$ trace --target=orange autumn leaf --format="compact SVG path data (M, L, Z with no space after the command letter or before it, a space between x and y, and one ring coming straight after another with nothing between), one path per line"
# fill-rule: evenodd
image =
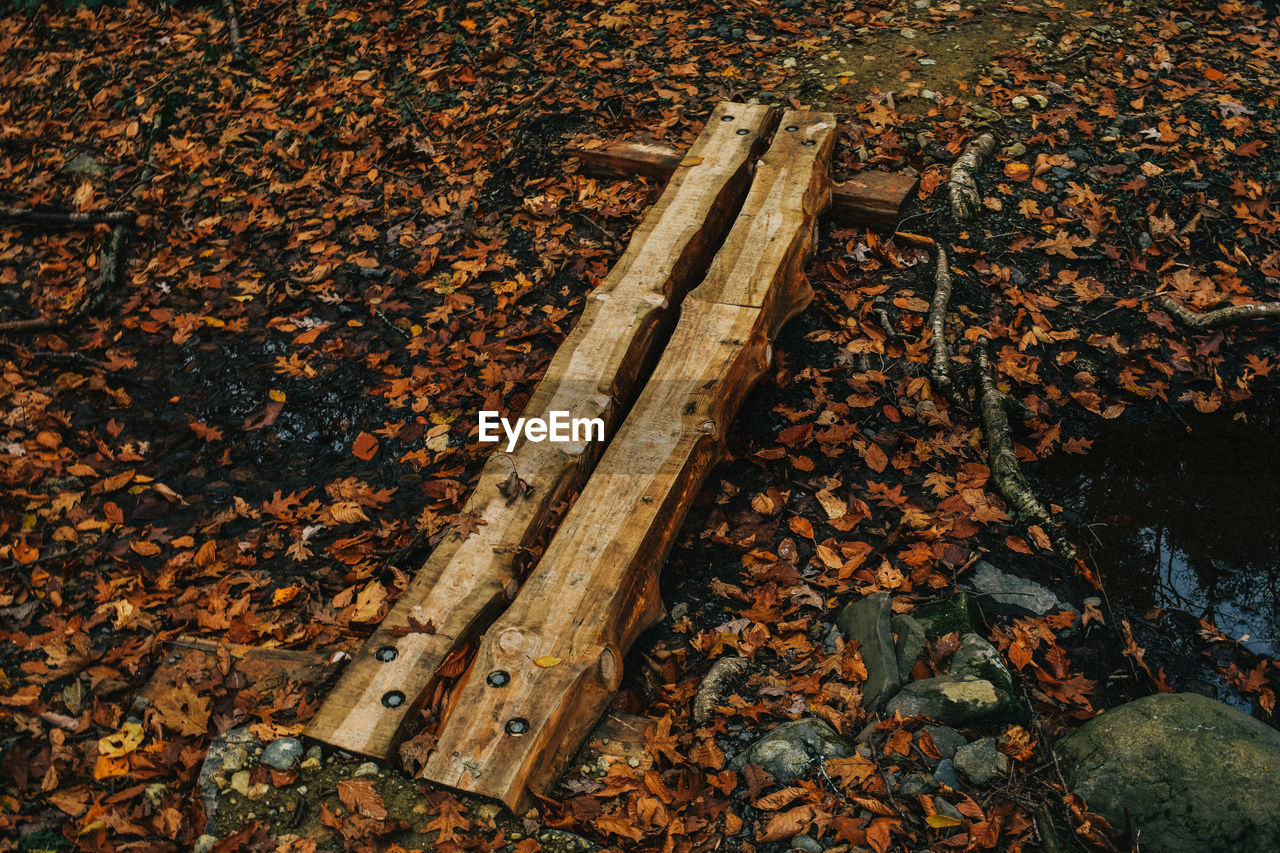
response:
M366 461L371 460L378 450L379 446L377 439L372 435L367 432L361 431L357 437L353 445L353 453L356 457Z

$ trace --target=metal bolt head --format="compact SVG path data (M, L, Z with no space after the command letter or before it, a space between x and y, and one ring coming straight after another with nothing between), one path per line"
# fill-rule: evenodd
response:
M530 728L528 720L524 718L516 718L509 719L505 726L505 731L510 735L517 736L522 735L528 732Z
M489 686L497 688L504 687L510 682L510 676L508 672L501 670L494 670L487 675L486 682Z
M396 708L402 705L405 700L405 696L402 691L393 690L385 693L382 697L381 701L384 706L388 708Z
M795 132L799 129L798 126L790 125L785 127L786 132Z
M735 117L732 115L726 115L721 117L722 122L727 122L735 120Z
M736 131L737 135L744 136L750 133L749 129L745 128L741 128Z
M381 662L390 662L396 659L399 650L392 646L385 646L378 649L375 653L375 658Z

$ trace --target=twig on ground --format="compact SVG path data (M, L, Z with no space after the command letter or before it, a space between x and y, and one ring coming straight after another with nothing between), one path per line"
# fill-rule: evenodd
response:
M1001 493L1025 520L1039 524L1046 532L1058 553L1069 560L1075 561L1075 549L1066 538L1059 526L1032 491L1022 472L1013 444L1009 424L1004 409L1005 395L997 388L990 372L988 355L985 346L977 346L975 353L975 383L977 387L977 402L981 414L989 466L992 477Z
M952 280L949 268L949 257L946 247L939 243L936 247L935 291L928 318L928 325L931 335L930 373L936 389L948 395L952 394L951 362L945 337L945 320L952 290Z
M968 145L964 151L951 167L949 182L949 199L952 216L958 221L963 222L969 220L981 209L982 201L974 175L981 167L983 160L991 155L994 150L996 142L994 136L988 133L984 133Z
M1164 311L1189 328L1198 330L1216 328L1251 320L1280 318L1280 303L1259 303L1231 306L1201 313L1194 312L1167 296L1163 296L1159 304Z
M62 226L67 227L104 223L114 225L127 224L134 221L136 214L132 211L124 210L102 211L59 211L33 210L18 208L0 207L0 222L10 224Z
M229 35L233 57L236 62L245 62L246 54L240 40L241 36L240 24L234 0L222 0L227 19Z

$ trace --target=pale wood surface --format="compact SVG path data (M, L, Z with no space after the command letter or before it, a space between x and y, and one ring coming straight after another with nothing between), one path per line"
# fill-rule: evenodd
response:
M866 170L855 174L846 181L832 184L832 201L828 215L843 222L892 230L897 226L903 204L919 182L917 177L900 173ZM568 145L562 151L565 155L577 158L586 172L602 176L625 177L642 175L665 180L686 156L677 150L655 143L607 142Z
M546 793L620 684L622 657L641 631L661 618L664 609L658 591L659 570L703 480L719 458L726 430L741 402L771 360L770 337L812 296L802 270L813 249L816 218L830 202L829 166L836 124L831 114L788 112L759 168L744 206L702 284L687 297L677 328L640 397L513 604L486 633L452 714L445 722L422 775L436 782L497 798L519 813L536 793ZM497 687L489 675L501 672Z
M386 758L391 757L408 721L433 690L437 669L456 647L472 639L507 606L508 596L556 527L559 516L586 479L603 449L599 442L585 445L522 442L511 454L493 453L463 511L483 523L465 539L452 532L441 542L383 622L357 654L307 729L307 735L356 753ZM602 417L612 435L664 344L681 298L701 277L748 190L755 161L777 117L769 107L722 103L716 107L686 159L636 230L625 253L591 297L581 319L555 356L523 415L541 417L554 410L572 411L575 417ZM532 496L512 502L499 489L515 465L520 477L534 489ZM409 625L409 618L434 625L435 634L417 632L396 638L394 630ZM403 704L387 708L382 698L394 690L404 695ZM376 657L381 649L395 649L395 658L386 662Z

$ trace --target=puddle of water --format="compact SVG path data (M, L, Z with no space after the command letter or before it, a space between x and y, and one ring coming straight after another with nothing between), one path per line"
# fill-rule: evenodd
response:
M1260 401L1235 414L1186 414L1186 427L1170 419L1149 423L1104 421L1087 456L1060 455L1035 467L1044 495L1080 517L1079 540L1092 552L1114 607L1138 615L1153 608L1180 611L1210 622L1257 654L1277 657L1280 650L1280 526L1276 518L1280 505L1280 410Z

